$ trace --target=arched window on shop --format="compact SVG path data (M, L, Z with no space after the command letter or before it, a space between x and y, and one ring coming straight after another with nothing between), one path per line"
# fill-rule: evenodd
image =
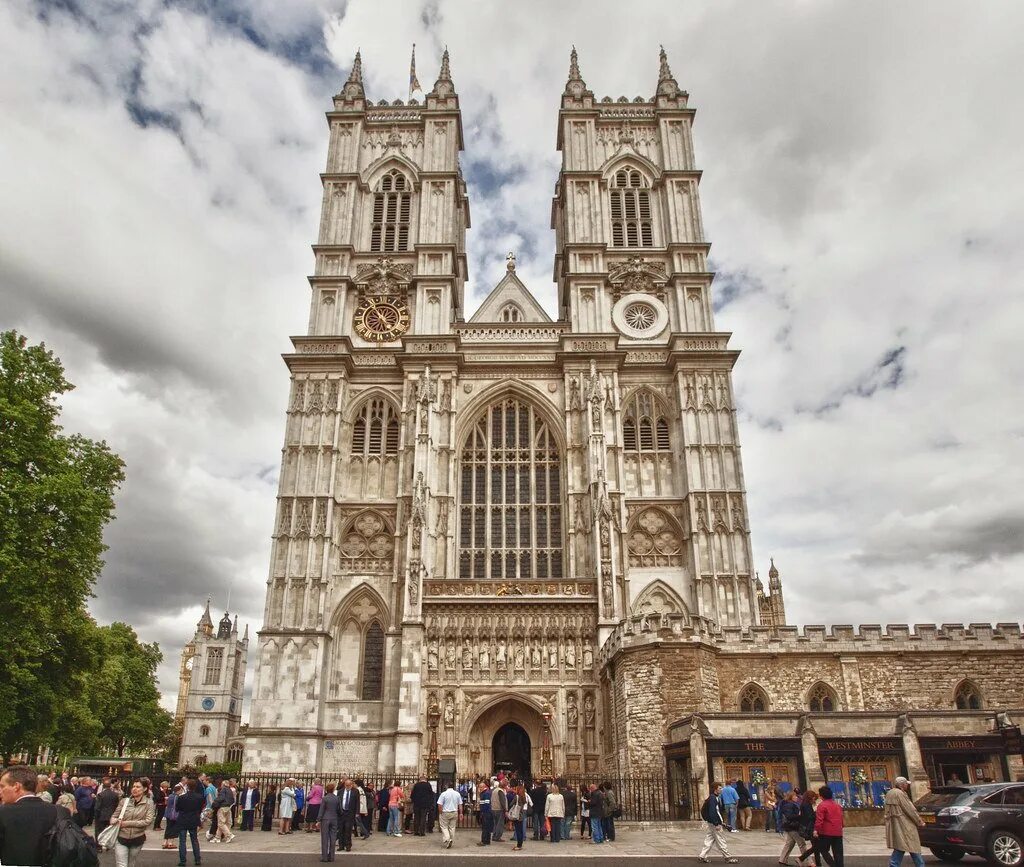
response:
M739 698L739 708L741 713L762 713L767 712L769 708L769 704L767 696L764 690L757 683L748 683L741 691Z
M973 682L965 680L958 685L955 691L955 707L960 710L981 710L983 706L981 693L979 689Z
M812 712L823 713L833 712L839 709L839 703L837 694L830 686L823 682L819 682L812 687L808 695L808 704L809 708Z

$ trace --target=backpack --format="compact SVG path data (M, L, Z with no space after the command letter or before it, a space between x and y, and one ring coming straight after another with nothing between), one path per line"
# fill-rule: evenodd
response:
M84 832L69 816L59 816L46 837L46 842L50 856L49 867L98 867L99 863L95 841Z

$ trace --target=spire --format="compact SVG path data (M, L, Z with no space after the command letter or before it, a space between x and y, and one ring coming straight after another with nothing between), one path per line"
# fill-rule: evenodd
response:
M774 559L770 558L769 580L775 580L779 578L779 573L774 563Z
M212 634L213 626L212 617L210 611L210 599L208 596L204 612L197 624L197 632L203 632L208 635Z
M660 60L659 75L657 90L657 95L662 96L675 97L681 94L682 92L671 71L668 61L667 54L663 46L661 46L659 56Z
M450 72L450 57L447 47L444 48L439 75L429 96L440 98L444 98L454 96L455 91Z
M238 618L237 614L233 617L232 634L237 635L238 629Z
M360 51L357 49L351 70L348 78L339 95L346 100L365 99L365 94L363 86L361 55Z
M248 642L249 638L249 627L248 622L245 626L243 637L243 642Z
M587 91L586 84L582 77L579 66L578 59L578 55L574 45L570 54L570 62L568 78L563 96L564 95L579 98L583 96Z

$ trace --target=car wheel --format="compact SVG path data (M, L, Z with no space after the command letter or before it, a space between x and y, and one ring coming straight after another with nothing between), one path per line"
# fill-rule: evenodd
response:
M988 859L1003 867L1019 867L1022 863L1022 839L1017 835L1009 831L1001 830L991 834L988 843Z
M932 848L930 852L938 859L945 862L956 862L961 860L965 854L964 849L955 848Z

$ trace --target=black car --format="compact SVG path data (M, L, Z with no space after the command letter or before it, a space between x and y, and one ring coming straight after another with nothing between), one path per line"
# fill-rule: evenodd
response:
M1024 839L1024 783L996 783L981 785L949 786L935 789L917 801L916 805L925 823L920 833L922 845L942 861L958 861L966 854L979 855L1002 867L1020 867L1024 862L1022 843Z

